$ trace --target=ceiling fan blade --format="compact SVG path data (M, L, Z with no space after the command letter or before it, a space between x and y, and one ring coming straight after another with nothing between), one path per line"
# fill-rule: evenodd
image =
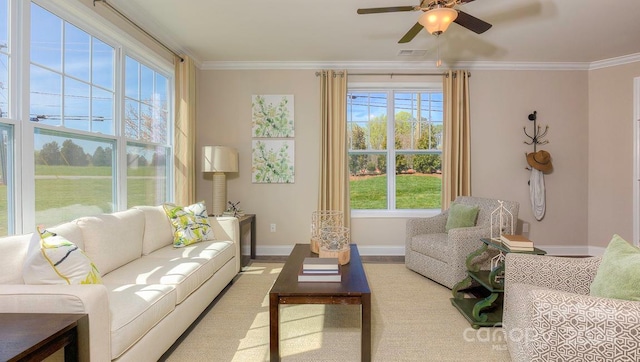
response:
M484 21L466 13L462 11L458 10L458 17L453 21L456 23L478 34L483 33L492 27L492 25Z
M416 24L397 42L400 43L405 43L409 42L424 28L420 23L416 22Z
M390 12L396 12L411 11L415 10L415 6L396 6L398 7L393 7L373 8L357 9L357 13L360 14L387 13Z
M457 4L458 3L459 4L463 4L468 3L473 1L475 0L458 0Z

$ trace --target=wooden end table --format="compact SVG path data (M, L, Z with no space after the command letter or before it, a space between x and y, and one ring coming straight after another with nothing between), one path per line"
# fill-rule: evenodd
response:
M2 313L0 317L0 361L37 361L42 360L64 347L65 362L79 361L77 328L79 321L87 319L86 314L76 314Z
M297 277L305 257L318 256L310 252L310 244L296 244L282 269L269 294L270 328L270 361L280 361L279 346L279 305L284 304L331 304L352 305L357 304L361 305L361 361L371 361L371 293L356 244L350 244L350 263L342 266L342 281L322 283L317 282L309 283L299 283Z

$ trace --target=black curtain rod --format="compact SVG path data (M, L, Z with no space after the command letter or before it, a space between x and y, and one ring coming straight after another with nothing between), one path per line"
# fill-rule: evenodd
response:
M116 8L114 7L105 0L93 0L93 4L95 8L96 2L100 2L112 11L118 14L122 18L135 27L140 31L149 37L158 44L178 58L179 58L182 63L185 59L179 54L167 46L151 34L145 30Z

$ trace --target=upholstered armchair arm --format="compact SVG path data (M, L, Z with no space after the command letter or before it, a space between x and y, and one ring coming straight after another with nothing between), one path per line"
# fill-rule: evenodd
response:
M442 233L446 232L445 227L447 220L448 214L448 210L432 217L422 218L417 218L407 219L406 224L406 234L407 240L411 239L411 238L416 235L438 233Z
M505 309L503 321L503 330L513 362L535 361L620 360L635 361L640 360L640 351L637 347L640 334L640 302L595 297L541 288L526 284L514 283L505 296Z
M599 257L577 258L557 257L515 253L508 253L505 259L505 292L507 292L511 284L522 283L552 289L585 295L589 295L589 289L597 271L601 258Z
M0 313L53 313L88 314L88 324L78 324L79 353L81 361L93 361L98 362L111 360L110 330L111 330L110 314L107 291L104 285L35 285L13 284L9 285L2 285L0 289Z

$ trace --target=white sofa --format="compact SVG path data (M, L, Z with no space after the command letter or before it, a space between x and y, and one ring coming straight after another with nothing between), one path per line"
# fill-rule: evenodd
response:
M31 234L0 238L0 313L83 313L88 315L88 324L79 326L80 353L82 361L144 361L157 360L197 318L224 288L231 282L240 270L239 220L232 217L209 218L216 240L206 241L179 248L172 247L173 231L170 221L161 206L141 206L124 211L78 219L49 229L73 242L88 255L100 271L103 284L91 285L24 285L22 270Z

